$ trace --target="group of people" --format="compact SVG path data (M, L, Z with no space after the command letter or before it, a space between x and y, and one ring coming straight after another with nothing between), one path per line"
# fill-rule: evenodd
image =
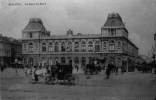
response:
M118 71L120 67L121 69L121 74L124 74L124 70L125 71L123 66L119 66L119 65L116 66L112 63L114 62L110 62L107 67L105 73L106 71L106 77L104 78L109 79L110 74L111 72L115 72L117 76L119 74Z

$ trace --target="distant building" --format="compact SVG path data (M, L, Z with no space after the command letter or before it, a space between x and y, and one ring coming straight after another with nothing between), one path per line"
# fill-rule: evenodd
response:
M3 65L11 65L9 64L14 63L15 59L19 59L22 60L22 56L21 58L22 54L22 44L20 40L17 40L10 37L2 36L2 34L0 34L0 63Z
M91 63L92 60L107 58L105 65L107 67L108 63L112 62L116 65L125 66L126 71L127 67L126 66L129 66L129 70L132 70L132 66L134 66L135 62L138 58L138 47L135 46L128 38L128 31L125 26L125 25L122 20L122 19L118 13L111 13L110 15L109 13L107 20L103 26L101 28L101 33L95 34L83 34L79 33L74 35L74 33L70 28L65 35L56 35L52 34L52 36L51 36L49 31L46 30L41 20L42 19L36 18L30 19L30 20L28 24L22 32L22 52L24 64L29 65L35 65L39 62L43 62L47 65L54 65L57 61L61 63L62 64L68 63L84 65L85 64Z

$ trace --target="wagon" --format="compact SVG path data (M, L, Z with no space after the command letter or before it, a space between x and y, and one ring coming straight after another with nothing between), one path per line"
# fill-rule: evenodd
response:
M54 84L59 82L57 81L59 81L67 85L76 85L78 83L79 79L78 75L72 73L73 67L72 69L72 65L59 65L51 67L50 73L46 76L45 81L46 84Z

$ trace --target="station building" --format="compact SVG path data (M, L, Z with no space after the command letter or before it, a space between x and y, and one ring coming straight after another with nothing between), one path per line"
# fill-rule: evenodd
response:
M64 64L69 63L82 65L87 64L92 62L92 59L96 60L97 59L101 59L106 58L106 62L103 64L107 67L108 63L112 62L116 65L121 66L125 66L125 69L127 69L131 70L134 65L138 58L138 47L135 46L128 38L129 33L125 26L125 25L122 20L122 19L118 13L109 13L106 21L104 24L101 28L101 33L91 34L80 34L82 33L73 34L74 32L70 29L63 35L53 35L55 34L50 35L50 31L47 31L44 26L42 20L38 18L31 18L28 24L22 32L22 49L23 61L25 65L33 65L31 66L38 64L38 62L43 62L47 65L54 65L57 61L62 64Z

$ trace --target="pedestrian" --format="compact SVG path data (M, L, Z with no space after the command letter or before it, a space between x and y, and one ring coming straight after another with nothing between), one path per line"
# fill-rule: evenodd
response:
M79 68L78 64L76 64L76 67L78 73Z
M0 63L1 72L3 72L4 68L2 64Z
M120 75L118 73L119 66L121 65L117 65L115 71L116 69L116 75Z
M114 69L114 66L112 62L109 64L108 65L108 66L106 70L106 79L109 79L110 74L112 70L113 67Z

